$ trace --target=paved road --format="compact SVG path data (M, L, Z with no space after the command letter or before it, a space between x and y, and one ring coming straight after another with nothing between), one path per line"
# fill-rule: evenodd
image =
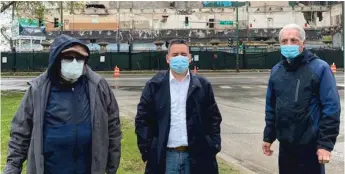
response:
M221 156L228 160L238 163L258 173L263 174L277 173L278 153L278 144L276 141L273 146L275 152L272 157L267 157L263 155L261 150L262 136L264 125L264 107L266 88L269 73L225 73L227 74L209 75L204 75L212 82L217 102L223 117L222 128L222 151ZM133 119L136 113L136 108L143 86L150 76L128 75L118 79L106 78L110 85L114 88L114 92L120 106L121 114ZM332 162L326 166L327 173L336 174L344 173L344 124L344 114L342 114L341 121L341 133L338 139L335 149L332 154ZM1 89L27 89L26 81L31 80L26 78L19 78L15 79L1 79ZM339 92L341 96L342 110L344 110L344 75L340 74L336 76Z

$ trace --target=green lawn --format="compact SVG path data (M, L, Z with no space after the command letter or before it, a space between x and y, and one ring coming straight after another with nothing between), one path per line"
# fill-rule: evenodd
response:
M133 123L129 120L125 119L122 116L121 123L123 133L122 146L122 156L119 169L117 174L143 174L144 168L145 168L144 164L141 160L141 157L136 144L136 137L134 131ZM7 151L8 145L11 122L13 116L17 109L24 94L23 92L15 92L1 91L1 166L0 168L2 173L2 171L6 162ZM219 166L221 174L234 174L239 172L232 169L223 160L219 159ZM26 173L26 168L24 163L24 171L21 173Z

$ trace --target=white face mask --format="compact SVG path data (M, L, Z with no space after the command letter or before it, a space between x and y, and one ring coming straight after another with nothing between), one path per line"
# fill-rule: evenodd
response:
M84 61L78 61L75 59L73 59L73 61L62 59L61 62L61 75L63 79L70 82L74 82L82 75L84 66Z

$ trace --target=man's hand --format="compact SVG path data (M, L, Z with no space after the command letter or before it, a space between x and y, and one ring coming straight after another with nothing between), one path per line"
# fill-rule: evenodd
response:
M271 156L273 154L273 150L270 149L270 148L272 144L267 142L264 142L262 146L263 153L267 156Z
M322 149L318 149L317 152L318 159L320 164L325 164L329 162L331 158L331 153L329 151Z

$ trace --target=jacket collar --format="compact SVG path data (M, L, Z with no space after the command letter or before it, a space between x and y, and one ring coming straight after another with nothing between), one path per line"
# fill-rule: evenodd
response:
M173 76L172 71L173 70L169 70L169 79L170 83L172 80L176 80L177 79ZM187 73L183 79L182 81L184 81L186 79L190 80L190 73L191 75L190 71L187 71Z
M91 69L87 64L86 67L86 72L85 74L88 79L91 83L98 84L102 79L102 77L98 74L96 73L92 70Z
M162 102L158 104L159 108L169 107L169 109L166 109L170 111L170 104L171 100L170 95L170 74L169 70L164 70L166 71L161 71L156 74L150 81L151 83L155 84L158 88L156 95L160 97L158 98L162 98L166 99ZM188 100L195 90L202 87L198 75L192 74L194 73L189 72L190 74L190 82L187 95L187 100Z
M286 60L288 59L282 55L282 62L283 66L288 70L286 71L294 71L300 67L304 62L305 58L304 59L306 50L305 48L296 58L292 59L290 63Z
M189 98L194 91L195 90L202 87L199 78L196 74L191 73L190 69L189 72L190 78L190 82L187 95L187 99ZM170 70L169 70L165 72L165 76L164 79L165 79L162 86L166 87L169 86L167 89L170 89L170 80L169 82L170 78Z
M170 81L170 69L168 70L162 71L157 73L152 79L151 81L154 83L162 85L166 82L168 85ZM189 70L190 78L190 88L200 87L201 88L202 86L200 81L198 75L194 74Z

